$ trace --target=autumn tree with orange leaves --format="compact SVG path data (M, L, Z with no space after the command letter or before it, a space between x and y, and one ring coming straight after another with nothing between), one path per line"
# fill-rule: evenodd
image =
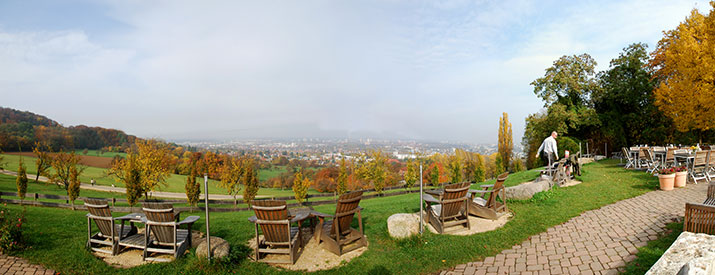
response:
M689 16L673 30L664 32L664 37L658 43L656 50L651 54L652 58L649 65L654 72L654 77L659 80L659 84L654 91L655 99L655 104L664 114L672 119L677 130L683 132L691 130L699 130L702 136L703 131L715 128L715 101L715 11L711 10L708 15L703 15L697 10L693 10ZM711 1L710 5L715 9L715 1Z

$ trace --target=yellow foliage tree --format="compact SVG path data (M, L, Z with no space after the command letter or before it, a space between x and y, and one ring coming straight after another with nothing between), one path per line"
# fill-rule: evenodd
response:
M115 176L117 180L126 184L138 184L137 189L147 197L149 191L153 191L161 186L166 186L166 180L170 174L170 155L166 145L154 140L143 140L137 139L134 148L127 151L127 159L123 159L116 161L107 174ZM131 182L138 179L138 183ZM131 161L126 160L131 158Z
M74 152L68 153L63 151L54 155L52 159L51 164L54 170L54 174L49 175L50 181L56 184L61 186L68 192L69 187L71 183L72 169L76 169L80 159ZM81 175L83 168L78 170Z
M462 181L462 158L457 154L453 154L455 155L450 155L448 158L448 167L450 178L451 183L458 183Z
M228 158L224 163L220 171L221 179L220 184L223 188L227 190L228 194L234 197L234 206L237 206L237 196L241 189L241 180L243 176L244 172L244 168L242 164L240 159L234 158Z
M337 180L337 190L338 195L342 195L348 191L347 185L348 175L347 165L345 157L342 157L340 163L340 167L339 174Z
M165 144L159 142L154 140L137 140L135 144L137 148L136 153L138 156L138 163L142 173L141 184L146 198L148 192L156 189L161 186L166 186L166 180L170 174L170 156L169 151Z
M664 37L659 41L656 49L652 54L652 58L649 65L654 71L654 77L659 80L659 84L654 91L655 103L664 114L672 119L677 130L685 132L694 128L703 131L715 128L715 108L711 108L715 103L715 11L712 11L706 16L693 9L690 16L673 30L664 32ZM715 1L711 1L710 5L715 9Z
M508 119L508 114L504 111L502 116L499 121L498 138L498 152L501 157L502 165L505 169L509 167L512 159L513 149L512 126Z
M257 194L259 189L259 181L257 165L253 158L248 158L243 161L244 171L243 175L242 180L243 185L245 186L243 196L243 200L250 205Z
M293 186L293 190L295 194L295 197L298 202L298 203L302 204L306 197L307 197L307 192L310 185L311 187L311 182L309 178L304 178L302 173L303 172L299 171L294 175Z
M35 182L38 182L40 176L47 176L47 171L50 167L52 158L50 154L51 149L49 145L45 142L36 142L33 148L33 152L36 157L35 165L36 163L36 172L37 170Z

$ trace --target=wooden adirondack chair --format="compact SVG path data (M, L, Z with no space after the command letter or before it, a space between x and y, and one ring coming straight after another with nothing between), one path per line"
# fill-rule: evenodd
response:
M302 221L308 217L309 213L302 213L298 214L294 217L290 217L285 201L271 200L254 200L251 208L254 210L255 216L248 218L250 222L254 223L256 238L255 261L271 263L283 263L294 264L298 256L298 250L303 247L302 236L300 229ZM289 255L289 260L275 259L261 259L262 254L285 254ZM259 225L264 237L261 241L259 237ZM298 223L298 227L291 227L291 223Z
M103 199L93 199L89 198L84 200L84 204L88 209L87 219L88 223L88 236L87 247L94 251L114 255L118 253L119 249L117 242L123 239L137 234L137 229L131 221L129 225L125 226L125 222L132 219L129 215L116 218L112 217L108 202ZM99 230L96 234L92 234L92 223L93 219ZM111 246L111 251L94 246ZM118 221L122 222L119 224L115 223Z
M176 258L184 254L185 250L191 246L192 239L191 228L194 222L198 220L200 216L190 216L179 222L179 214L175 213L172 205L167 203L148 202L144 202L142 208L146 217L144 223L146 224L145 243L143 257L144 260L158 261L168 261L165 259L148 257L150 253L172 254ZM187 229L179 229L183 225L187 225Z
M468 218L468 198L467 193L471 183L467 182L454 184L446 185L440 199L435 198L429 194L424 194L424 200L426 204L427 220L440 234L444 233L444 228L461 225L470 229L470 224Z
M508 211L506 204L504 182L507 179L509 172L499 175L495 184L481 185L482 190L468 190L471 194L471 199L469 203L469 213L476 216L488 219L495 220L499 217L499 213ZM497 200L497 196L501 198L501 202Z
M359 205L363 192L361 191L355 191L341 195L338 199L336 207L335 215L331 215L315 212L312 214L319 218L319 223L315 238L319 238L319 243L324 243L327 250L339 256L346 253L367 245L366 235L364 236L361 212L362 208ZM358 222L359 230L351 227L356 212L358 216ZM326 222L326 218L332 219Z

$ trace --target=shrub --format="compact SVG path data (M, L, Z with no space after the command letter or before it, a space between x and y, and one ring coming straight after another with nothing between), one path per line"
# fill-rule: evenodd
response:
M185 186L185 189L188 203L194 208L197 204L199 200L200 196L200 185L196 180L196 176L195 169L192 169L192 170L190 174L187 178L187 182Z
M22 234L22 224L24 220L24 211L19 214L12 213L5 207L0 207L0 252L6 253L23 249L25 246L24 240ZM2 205L6 206L6 204Z
M68 188L68 195L70 200L73 205L75 200L79 195L80 193L80 186L79 173L80 173L76 167L72 166L70 169L70 184Z
M26 195L28 178L27 179L26 168L21 158L20 160L18 172L18 175L16 179L16 183L18 192L18 195L23 201Z
M557 146L559 159L560 158L564 157L564 153L566 149L567 150L572 154L579 152L579 142L577 139L570 137L563 136L557 138ZM581 152L584 153L585 155L585 152Z

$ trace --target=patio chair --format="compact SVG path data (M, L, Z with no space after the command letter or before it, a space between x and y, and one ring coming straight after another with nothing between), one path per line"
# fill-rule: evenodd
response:
M507 211L504 183L507 178L509 173L500 174L494 184L479 185L483 190L469 190L471 197L469 204L469 214L488 219L495 220L499 217L499 213L503 213ZM498 196L502 200L500 201L496 200Z
M646 167L646 169L650 168L650 164L649 159L647 154L650 153L650 149L647 147L641 147L637 150L639 150L638 158L637 162L638 161L641 168Z
M686 203L685 210L684 226L683 231L691 232L696 233L700 233L715 234L715 206L711 205L694 203Z
M703 203L703 204L715 206L715 183L709 183L707 195L706 199Z
M671 167L676 166L675 158L674 154L678 148L670 147L668 148L667 149L666 154L663 166L666 167Z
M301 231L302 221L308 217L309 213L305 212L292 217L289 214L286 202L277 200L254 200L251 207L256 215L248 219L254 224L256 240L255 255L254 261L273 263L283 263L294 264L298 257L299 248L304 247ZM267 254L274 254L289 255L289 260L260 258ZM259 226L263 235L263 239L259 239ZM297 223L297 227L290 226Z
M713 151L715 151L715 149L711 149L710 151L709 149L709 155L706 169L705 170L705 175L707 179L708 182L711 182L714 177L715 179L715 154L713 154Z
M87 208L89 212L87 215L88 229L88 240L86 246L93 251L114 255L118 254L119 248L117 242L125 238L136 235L137 229L131 221L129 225L125 226L125 221L129 221L133 218L129 215L121 217L112 217L108 202L103 199L96 199L88 198L84 200L84 204ZM92 220L97 226L99 231L92 235ZM111 251L101 248L101 246L111 246ZM122 222L119 224L115 223L118 221Z
M710 154L710 151L705 151L701 150L696 152L693 161L693 163L690 170L689 169L689 174L694 183L698 184L698 180L707 180L707 172Z
M444 187L444 192L439 200L428 194L424 194L424 200L426 204L427 220L440 234L444 233L444 228L461 225L469 229L471 228L468 218L468 203L469 197L466 195L470 186L470 182L465 182L448 185Z
M145 221L146 227L143 259L153 261L169 261L169 260L156 257L148 257L151 253L170 254L177 258L185 253L187 248L191 247L192 238L191 229L192 225L199 219L199 216L190 216L179 222L179 215L174 210L173 206L167 203L151 202L143 202L143 211L146 216ZM187 225L187 229L179 229L183 225Z
M627 161L624 167L626 169L635 167L635 162L628 148L624 147L622 147L622 151L623 155Z
M645 159L644 164L645 164L647 168L647 172L652 174L657 172L657 170L660 166L660 165L659 161L655 158L653 152L649 149L645 148L647 149L642 150L643 155L644 153Z
M361 212L362 208L359 205L363 192L361 191L354 191L341 195L338 199L336 207L335 215L330 215L318 212L313 212L313 215L319 218L319 224L316 236L319 240L319 244L321 243L325 244L325 249L339 256L367 245L367 240L364 234ZM351 226L356 212L358 217L358 230ZM326 222L326 218L332 219Z

